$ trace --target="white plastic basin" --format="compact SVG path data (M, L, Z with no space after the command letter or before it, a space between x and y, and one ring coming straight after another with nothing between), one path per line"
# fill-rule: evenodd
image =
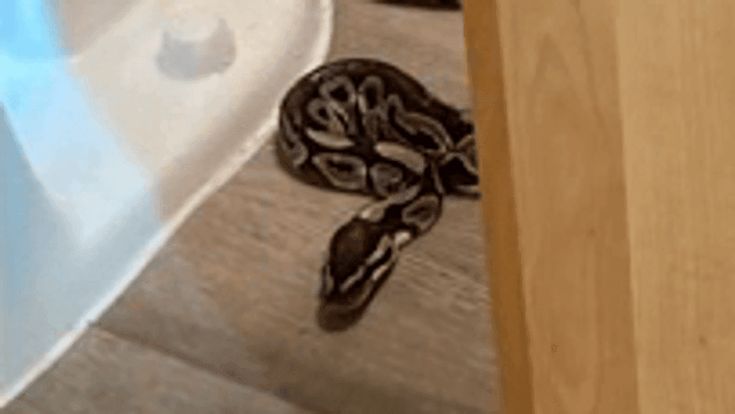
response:
M55 0L3 0L0 4L0 408L59 357L84 330L121 293L192 209L236 171L274 133L278 101L294 79L325 59L332 30L332 0Z

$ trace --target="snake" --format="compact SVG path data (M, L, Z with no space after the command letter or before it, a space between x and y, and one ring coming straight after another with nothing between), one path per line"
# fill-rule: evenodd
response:
M345 314L363 309L396 266L401 252L415 240L429 231L441 216L445 197L449 195L477 197L479 185L474 127L467 110L461 110L436 97L416 78L395 65L373 58L343 58L325 63L299 77L286 92L281 102L278 118L279 130L276 148L280 158L289 171L305 182L332 190L366 195L371 198L334 231L325 252L318 291L322 304L337 313Z

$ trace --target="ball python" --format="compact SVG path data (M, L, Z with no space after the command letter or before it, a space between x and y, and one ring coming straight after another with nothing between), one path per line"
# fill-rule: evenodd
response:
M400 252L411 242L431 229L441 214L444 196L452 194L478 196L478 176L475 149L474 127L466 114L431 94L418 80L392 64L369 58L349 58L326 63L304 75L293 84L281 102L277 150L288 169L306 182L335 190L358 193L373 197L373 201L362 207L332 235L321 272L320 295L323 304L339 312L351 312L363 307L395 266Z

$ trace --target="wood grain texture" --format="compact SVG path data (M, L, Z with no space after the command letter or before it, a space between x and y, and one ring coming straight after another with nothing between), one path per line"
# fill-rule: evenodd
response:
M735 132L735 62L731 48L735 35L735 3L724 0L677 0L661 8L646 2L624 1L619 12L626 29L620 32L622 102L625 109L625 140L637 341L642 411L646 413L707 414L735 412L735 395L732 391L735 383L735 305L731 297L735 287Z
M45 407L73 407L64 395L71 395L87 412L124 413L111 406L117 387L132 395L139 387L153 413L155 404L176 400L182 410L228 409L240 403L236 396L218 404L214 399L222 393L209 388L212 381L239 386L242 392L274 396L289 406L320 414L427 413L497 413L495 354L489 343L488 297L479 201L447 199L443 216L432 232L414 243L402 256L398 267L361 322L349 331L329 335L319 329L315 320L318 273L327 241L336 228L368 199L328 191L303 184L284 172L276 162L273 145L267 145L221 190L200 208L148 267L141 277L96 326L95 334L112 342L101 349L124 346L127 357L137 359L137 374L116 375L120 357L106 356L97 345L78 347L24 395L22 401ZM336 30L331 57L370 56L393 62L413 74L444 99L460 107L469 107L461 13L382 4L369 0L337 0ZM147 393L148 383L140 378L159 380L157 395ZM178 393L198 395L204 402L190 402ZM228 412L261 414L256 408ZM176 363L160 376L154 371ZM185 365L193 374L182 375Z
M468 1L468 31L478 119L483 140L482 158L488 216L497 314L506 398L528 396L534 406L518 406L518 413L643 413L709 414L734 412L735 349L735 307L730 297L735 287L735 222L735 117L735 59L731 58L735 4L725 0L679 0L671 2L498 0L494 2ZM508 123L488 111L504 96ZM502 59L502 74L486 68L491 58ZM523 334L504 328L516 324L529 332L524 345ZM500 23L499 37L481 31Z
M483 163L489 163L507 157L497 165L484 165L487 214L490 226L491 260L498 289L495 306L505 351L506 398L521 413L638 413L637 381L627 226L622 127L618 96L616 1L511 0L483 1L468 1L468 35L490 28L499 26L499 38L488 34L485 40L500 43L488 52L476 54L474 69L478 96L495 95L504 90L508 129L495 115L477 114L482 121ZM502 58L502 77L481 64L492 58ZM507 333L514 324L528 329L527 344L522 346L523 333ZM533 404L522 404L511 399L525 397L533 399ZM482 112L495 110L478 98Z
M508 413L534 413L534 398L531 371L528 329L523 288L522 260L519 242L517 208L514 188L512 163L508 133L504 83L497 11L494 3L469 1L465 5L465 27L468 61L472 80L474 117L477 133L481 180L481 191L484 196L485 234L489 252L486 256L488 267L494 269L490 280L497 345L501 367L502 407Z

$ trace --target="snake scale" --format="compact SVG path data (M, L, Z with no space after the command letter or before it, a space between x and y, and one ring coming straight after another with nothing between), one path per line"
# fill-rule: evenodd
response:
M399 254L410 242L429 231L441 215L445 195L478 195L478 176L475 149L474 127L463 112L435 97L415 78L387 62L366 58L348 58L327 63L311 71L295 82L283 98L280 109L277 149L286 166L304 181L334 190L360 193L373 197L373 201L361 208L334 232L329 244L320 282L320 295L323 304L338 312L347 313L363 309L396 265Z

